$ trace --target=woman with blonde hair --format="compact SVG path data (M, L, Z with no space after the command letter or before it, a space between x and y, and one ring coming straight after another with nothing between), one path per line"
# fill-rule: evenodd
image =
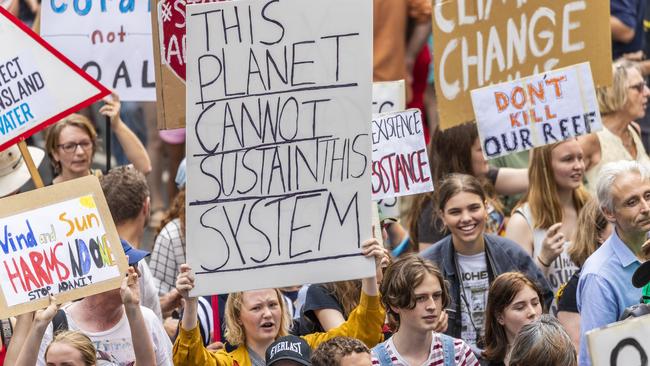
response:
M231 293L227 301L225 313L227 327L225 335L228 342L237 348L231 352L224 350L213 352L205 349L197 324L197 297L189 297L189 292L194 286L194 277L189 266L184 263L177 280L177 289L186 301L179 334L175 342L173 352L174 365L179 366L203 365L208 366L251 366L263 366L266 349L277 339L288 334L291 320L279 289L266 289ZM316 333L303 336L311 348L316 348L320 343L337 336L348 336L360 339L370 348L382 340L382 328L385 316L380 304L376 277L362 279L361 295L358 306L350 313L347 321L336 328L324 333ZM381 271L381 263L386 259L386 251L374 238L363 243L362 252L367 257L374 257L377 271Z
M78 114L72 114L48 128L47 132L45 149L54 169L55 177L52 183L58 183L93 174L100 174L90 169L97 149L97 133L91 121L85 116ZM151 164L146 150L138 138L120 118L121 103L117 94L113 93L111 98L104 98L105 105L100 108L99 112L110 119L111 129L124 149L125 155L138 171L147 174L151 169Z
M529 190L516 207L506 229L506 236L519 244L532 258L545 275L554 293L558 291L561 285L569 280L570 276L577 270L577 266L570 260L566 251L568 238L573 236L576 222L579 212L589 198L589 194L584 189L582 183L585 167L582 150L576 139L571 139L533 149L529 170ZM551 310L554 315L557 305L553 304Z
M570 258L578 267L582 267L587 258L611 235L613 228L611 224L605 218L598 204L598 202L595 198L589 200L582 209L578 217L575 233L571 244L567 252ZM558 301L558 309L557 318L569 335L576 350L580 349L580 316L577 306L576 295L580 269L574 273L566 284L559 290L557 295Z
M638 63L627 60L618 60L613 65L613 82L612 86L597 88L597 98L604 128L600 131L579 137L579 141L584 153L584 158L586 169L587 189L593 193L595 189L598 175L603 165L607 163L622 160L636 160L646 164L650 164L650 159L647 155L640 136L640 128L635 121L645 116L647 100L650 95L650 90L647 86Z

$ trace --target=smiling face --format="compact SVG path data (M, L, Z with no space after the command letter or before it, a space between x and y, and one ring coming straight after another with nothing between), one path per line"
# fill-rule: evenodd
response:
M613 222L620 232L632 235L644 233L650 231L650 181L642 179L639 173L632 173L619 175L614 182L611 188L611 192L614 206L614 212L610 212L605 208L603 212L608 221Z
M243 293L239 320L244 329L246 337L246 344L253 342L258 343L270 343L274 341L278 334L282 325L282 308L276 291L272 289L249 291Z
M551 163L555 181L559 190L574 190L581 186L585 168L582 149L576 139L571 139L557 145L551 152Z
M60 342L56 342L51 345L48 350L46 356L46 366L86 366L82 359L82 355L80 351L68 344Z
M636 68L630 68L626 70L628 74L626 87L627 97L627 101L623 108L626 112L630 114L631 119L635 120L645 116L647 100L650 95L650 90L647 86L643 77Z
M471 244L476 243L483 233L485 229L487 214L485 203L480 196L473 193L461 191L449 199L445 205L441 216L443 221L451 233L454 244L458 245Z
M535 290L528 286L524 286L517 294L509 305L504 309L502 313L497 316L497 321L504 327L508 341L511 344L515 337L523 326L539 319L542 313L542 307L538 296Z
M52 153L52 155L56 161L60 162L61 166L61 174L65 176L83 176L88 174L92 160L93 152L93 145L91 137L81 128L74 126L66 126L61 131L59 137L57 146ZM79 144L71 149L69 148L74 144Z

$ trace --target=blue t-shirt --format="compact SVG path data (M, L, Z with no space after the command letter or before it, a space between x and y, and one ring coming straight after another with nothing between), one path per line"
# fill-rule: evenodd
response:
M643 50L644 44L644 34L643 21L646 9L646 0L611 0L610 5L610 9L611 15L617 18L627 26L635 30L634 38L628 43L619 42L612 40L612 54L614 60L626 53L631 53Z

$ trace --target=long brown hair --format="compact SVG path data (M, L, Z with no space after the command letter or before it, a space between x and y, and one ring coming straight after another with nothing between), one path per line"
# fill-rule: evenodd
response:
M323 287L338 300L338 302L342 305L344 318L347 319L351 311L358 305L361 294L361 280L349 280L347 281L341 281L322 284Z
M563 141L533 149L528 171L529 183L529 188L526 194L520 201L517 206L521 206L526 203L529 203L530 211L532 215L534 228L547 229L554 224L562 221L563 217L561 204L554 176L552 164L552 152L557 146L568 141ZM578 213L590 197L588 193L582 185L573 191L573 205Z
M495 279L490 287L488 295L488 300L485 313L485 342L486 346L483 355L486 359L496 362L503 361L506 355L508 347L508 342L504 326L499 323L498 319L504 311L512 302L518 293L527 286L535 291L538 297L543 311L543 296L538 286L523 274L519 272L507 272L500 275Z
M431 173L435 190L438 190L442 180L452 173L458 173L473 176L472 159L472 146L478 138L478 131L473 121L441 131L438 127L433 132L428 149L428 154ZM435 205L435 198L434 193L418 194L414 200L412 208L407 217L407 222L410 236L415 244L419 243L418 232L418 220L427 205ZM488 180L482 177L477 177L485 192L491 197L495 196L494 188ZM430 219L433 226L438 229L442 228L437 212L433 209L433 214Z
M589 256L596 251L601 240L600 235L604 232L607 227L608 223L602 212L596 199L592 198L583 206L578 216L573 238L567 252L572 262L581 267Z

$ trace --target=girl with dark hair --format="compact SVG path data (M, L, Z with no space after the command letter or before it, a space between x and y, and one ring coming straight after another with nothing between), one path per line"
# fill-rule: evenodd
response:
M438 265L449 284L451 302L447 310L449 318L447 334L462 339L474 347L475 354L481 355L483 344L484 321L489 287L496 277L504 272L520 271L539 284L543 290L543 302L550 304L553 296L546 279L527 253L514 242L498 236L486 233L487 211L486 195L480 182L472 176L460 174L452 174L441 183L437 191L437 203L438 215L451 234L420 254L425 258L429 259Z
M509 353L515 338L521 328L525 325L539 319L543 311L541 299L542 295L539 287L522 274L517 272L509 272L502 274L495 279L489 290L485 321L485 349L482 356L489 361L489 366L496 366L507 365Z
M513 194L525 192L528 184L526 169L496 168L490 167L484 157L475 123L468 123L442 131L435 129L428 149L431 175L435 189L439 187L441 181L450 174L455 173L467 174L476 177L487 194L487 201L488 220L486 224L489 232L498 234L503 233L505 221L501 205L496 196L498 194ZM448 234L434 208L434 197L433 193L417 195L407 219L411 238L421 251Z

